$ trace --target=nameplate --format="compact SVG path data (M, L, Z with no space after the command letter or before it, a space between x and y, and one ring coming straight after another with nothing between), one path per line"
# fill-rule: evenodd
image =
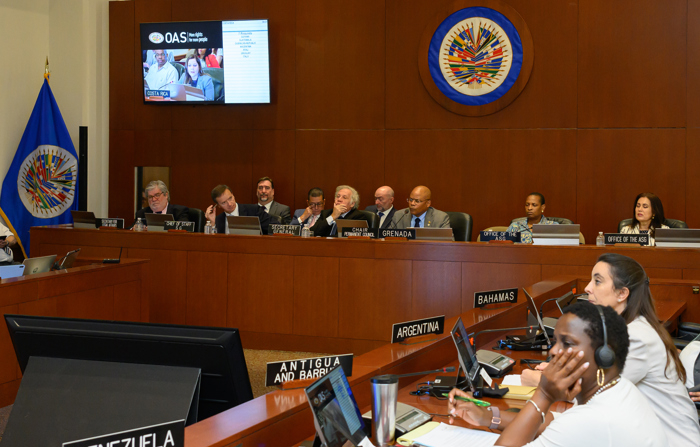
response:
M480 231L480 241L484 242L493 241L505 241L520 242L521 238L520 232L496 231Z
M269 224L269 232L272 234L291 234L295 236L301 236L301 226L295 225Z
M165 221L163 228L165 231L172 230L184 230L188 232L194 232L195 226L195 222L172 221Z
M490 291L476 292L474 295L474 308L481 308L491 304L512 303L517 303L518 288L508 289Z
M444 334L445 316L442 316L435 317L394 324L392 327L392 336L391 343L397 343L403 341L408 338L430 334Z
M109 227L113 228L124 229L124 218L95 218L97 228L102 227Z
M338 365L341 365L346 376L352 376L353 354L346 354L338 356L319 357L267 363L265 386L272 386L281 384L288 381L314 379L322 377Z
M644 246L649 246L649 234L631 234L611 233L608 234L604 234L605 240L605 245L613 245L617 243L621 243L638 244Z
M378 235L379 238L396 237L402 238L406 238L410 240L416 240L416 229L380 229Z
M145 95L149 97L153 97L170 98L170 91L168 90L146 90L146 91Z
M377 230L372 228L364 228L360 227L356 228L352 227L343 227L341 233L343 237L354 236L376 238L377 236Z
M185 419L176 421L155 425L79 440L63 443L62 447L137 447L141 446L164 447L184 447L184 437Z

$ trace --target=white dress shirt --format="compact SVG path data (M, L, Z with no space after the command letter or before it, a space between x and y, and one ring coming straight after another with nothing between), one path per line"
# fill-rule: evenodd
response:
M389 210L383 211L382 210L383 215L380 217L380 221L379 226L381 227L384 223L385 219L387 218L388 214L390 214L393 208L393 206L388 209ZM378 210L377 215L379 215L379 211Z
M228 216L239 216L239 209L237 205L236 207L232 213L225 213L227 217ZM225 233L228 234L229 234L229 230L228 221L229 220L225 219Z

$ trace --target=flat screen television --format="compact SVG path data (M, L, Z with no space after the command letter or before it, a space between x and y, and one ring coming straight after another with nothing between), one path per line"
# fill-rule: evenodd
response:
M148 103L171 104L177 103L184 104L237 104L270 103L269 42L267 20L252 20L148 23L140 24L141 45L144 85L144 101Z
M197 420L202 420L250 400L253 396L238 329L123 322L14 315L4 316L20 367L23 373L31 356L174 366L201 368L201 380Z

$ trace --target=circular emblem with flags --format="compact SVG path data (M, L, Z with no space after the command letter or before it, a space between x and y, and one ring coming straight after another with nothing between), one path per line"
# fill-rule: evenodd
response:
M51 145L40 145L26 157L21 165L17 181L18 193L23 204L34 217L47 218L58 216L71 207L74 199L77 176L77 160L71 153L57 146Z

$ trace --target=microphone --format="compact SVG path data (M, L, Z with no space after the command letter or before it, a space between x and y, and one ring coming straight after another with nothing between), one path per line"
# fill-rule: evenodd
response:
M451 367L441 368L439 369L427 371L397 375L395 376L398 378L408 377L412 376L421 375L425 375L433 373L442 372L452 372L456 371L454 366Z
M392 218L392 221L390 227L387 229L392 229L392 227L395 227L405 216L405 215L409 213L409 209L407 208L405 209L403 214L404 214L398 221L394 222Z
M468 337L471 340L476 340L478 336L485 333L498 332L508 331L515 330L532 330L535 326L528 326L526 327L503 328L495 329L488 329L480 331L476 333L469 334ZM472 341L472 346L476 349L476 343Z
M169 84L175 83L172 81L168 81L170 82L167 82L158 88L154 90L159 90L163 88L165 86Z

